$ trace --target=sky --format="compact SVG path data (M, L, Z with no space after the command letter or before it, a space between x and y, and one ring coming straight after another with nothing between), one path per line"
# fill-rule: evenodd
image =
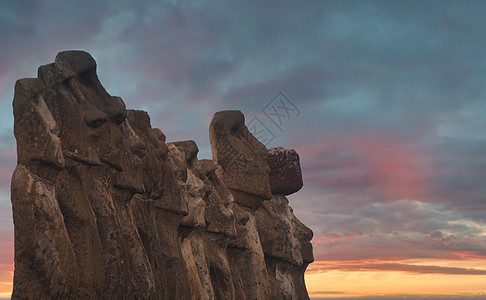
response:
M245 114L248 126L268 148L279 146L296 149L300 156L304 180L304 189L288 197L296 215L314 231L314 261L306 272L307 287L312 298L324 299L368 297L434 299L438 297L486 299L486 79L486 1L478 1L95 1L3 0L0 4L0 296L10 296L13 270L13 231L9 186L16 159L12 109L13 90L16 79L36 76L38 66L53 62L57 52L76 49L88 51L97 60L99 77L108 93L122 97L128 108L148 110L153 127L161 128L169 141L193 139L200 148L199 158L211 158L208 128L213 114L219 110L238 109Z

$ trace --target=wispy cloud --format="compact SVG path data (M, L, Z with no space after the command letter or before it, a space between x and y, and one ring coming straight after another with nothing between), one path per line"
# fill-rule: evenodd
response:
M330 294L325 291L323 292L316 292L311 294L311 299L316 300L331 300L354 299L375 299L388 300L405 299L414 300L433 299L440 300L445 299L452 300L475 299L482 300L486 299L486 297L482 294L467 293L459 294L389 294L367 295L345 294Z
M415 265L403 263L380 262L378 261L373 262L359 261L352 262L317 262L309 267L308 273L310 274L322 272L326 272L335 270L344 271L387 271L403 272L417 274L443 274L466 275L486 275L486 269L465 268L455 267L449 267L429 265Z

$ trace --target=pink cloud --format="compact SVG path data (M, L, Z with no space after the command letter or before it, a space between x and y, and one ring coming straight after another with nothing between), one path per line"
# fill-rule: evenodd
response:
M7 169L0 169L0 187L7 187L10 185L11 177L13 173L13 169L9 168Z
M325 141L301 146L296 149L301 155L303 172L306 182L314 186L325 186L335 189L351 187L375 187L381 196L392 201L403 199L416 200L424 200L430 197L434 187L429 183L434 175L431 160L433 153L423 149L418 143L405 139L381 135L359 135L346 138L340 137L332 137Z
M398 199L421 200L426 198L430 194L431 190L427 183L428 178L432 176L432 168L428 165L427 158L430 154L422 150L419 145L415 145L409 141L391 137L377 136L369 136L356 138L349 143L363 158L363 166L367 169L386 195L391 199Z
M2 238L0 241L0 264L6 264L13 263L14 259L14 248L13 235L13 231L11 235L11 237L7 236L7 237L2 234Z

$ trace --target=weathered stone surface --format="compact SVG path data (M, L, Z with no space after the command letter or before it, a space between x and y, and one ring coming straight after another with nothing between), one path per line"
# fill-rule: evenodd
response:
M22 79L16 83L14 101L14 130L17 141L18 163L12 179L11 190L15 232L15 265L13 299L308 299L303 277L306 266L312 261L311 231L297 220L283 195L271 195L266 148L247 131L241 111L218 112L213 119L210 131L214 160L197 160L198 147L194 141L167 143L161 130L152 128L147 112L126 109L121 98L109 95L98 80L95 61L88 53L80 51L60 52L53 63L39 68L38 79Z
M295 216L292 209L288 204L287 198L281 194L273 195L271 200L265 201L261 207L255 212L259 236L261 240L262 248L266 258L267 271L272 285L278 293L278 299L304 299L307 295L305 289L304 276L304 271L309 263L313 262L312 246L310 242L313 236L312 231L299 221Z
M299 191L303 185L302 174L301 172L299 156L294 149L285 149L281 147L276 148L272 148L268 150L268 156L267 161L270 168L270 173L269 178L272 194L281 194L288 195Z

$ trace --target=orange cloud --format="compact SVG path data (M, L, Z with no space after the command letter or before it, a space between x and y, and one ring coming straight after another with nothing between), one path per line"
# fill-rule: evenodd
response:
M13 279L14 265L12 264L0 264L0 297L10 297L13 287Z

